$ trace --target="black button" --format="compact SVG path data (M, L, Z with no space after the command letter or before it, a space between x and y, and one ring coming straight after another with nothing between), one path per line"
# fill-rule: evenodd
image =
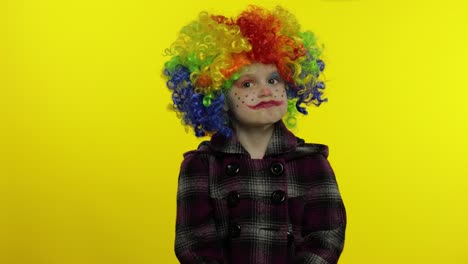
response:
M236 224L231 224L229 228L229 233L231 238L239 237L240 235L241 228L240 225Z
M285 191L277 190L273 192L271 196L271 199L274 204L278 204L283 203L286 199Z
M271 164L270 170L273 175L278 176L282 174L284 170L284 168L282 164L278 162Z
M230 163L226 165L225 171L228 176L232 176L236 175L239 171L240 169L239 164L235 163Z
M228 206L230 207L234 207L238 205L240 201L240 197L239 193L235 191L231 191L227 197Z
M290 232L288 230L287 234L288 246L291 246L294 242L294 235Z

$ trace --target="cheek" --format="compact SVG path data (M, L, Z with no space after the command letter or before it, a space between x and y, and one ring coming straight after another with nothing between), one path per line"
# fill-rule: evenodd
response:
M250 92L244 92L234 91L231 97L232 105L237 108L241 107L242 105L246 105L254 100L253 94Z
M284 87L277 87L279 88L274 88L274 95L273 93L274 98L276 98L278 100L282 100L280 99L286 98L286 91Z
M286 90L282 89L284 90L280 92L278 100L280 100L284 102L283 105L283 112L287 112L288 105L288 101L287 97Z

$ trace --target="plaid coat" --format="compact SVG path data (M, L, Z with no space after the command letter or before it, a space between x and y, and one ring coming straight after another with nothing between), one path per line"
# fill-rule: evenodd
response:
M317 263L326 264L337 263L344 246L346 222L346 211L338 187L334 173L328 161L328 146L321 144L308 144L293 134L280 121L275 124L274 131L263 159L252 159L234 136L228 140L220 136L214 135L211 140L202 142L197 150L187 152L181 165L178 183L175 252L177 257L181 263L267 264L300 263Z

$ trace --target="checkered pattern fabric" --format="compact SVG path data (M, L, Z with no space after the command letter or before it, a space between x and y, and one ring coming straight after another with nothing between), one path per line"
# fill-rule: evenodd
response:
M328 146L321 144L308 144L293 134L280 121L275 124L274 131L263 159L252 159L235 137L228 139L215 135L208 141L202 142L197 150L187 152L181 165L178 183L175 252L180 263L269 264L306 263L321 263L326 264L337 263L344 246L346 222L346 210L340 194L335 176L328 160Z

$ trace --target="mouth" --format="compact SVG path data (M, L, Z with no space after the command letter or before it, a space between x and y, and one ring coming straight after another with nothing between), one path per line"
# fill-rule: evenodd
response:
M255 105L246 105L250 108L255 110L264 108L268 108L276 106L279 106L283 104L283 101L279 101L272 100L268 101L264 101L259 103Z

